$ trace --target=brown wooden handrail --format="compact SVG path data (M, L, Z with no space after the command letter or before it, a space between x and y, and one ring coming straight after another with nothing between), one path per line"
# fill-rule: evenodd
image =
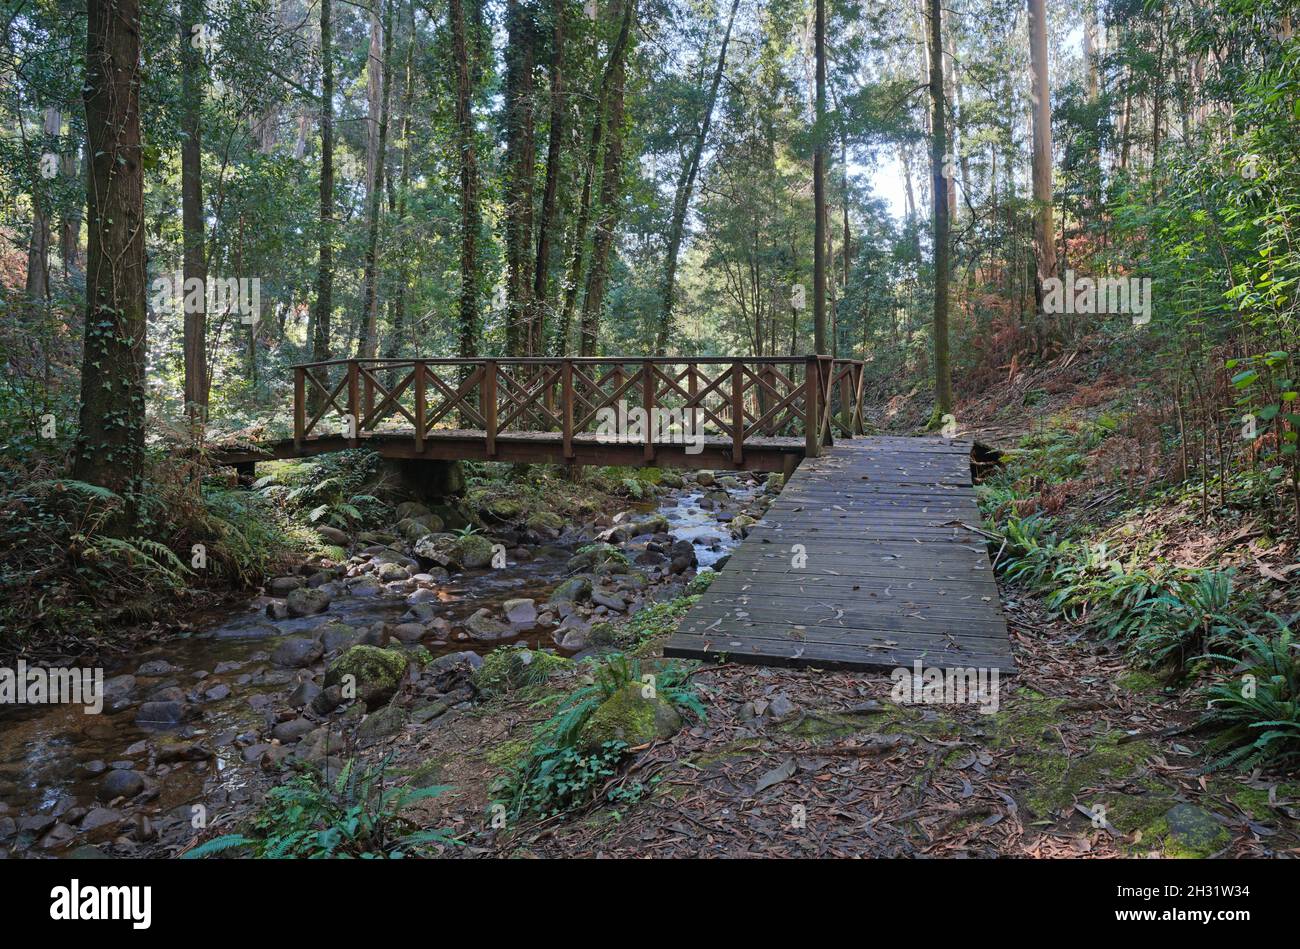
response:
M293 365L293 430L296 449L312 438L342 436L349 446L359 446L368 434L410 431L415 453L423 453L431 433L452 423L463 436L481 432L485 456L497 457L499 440L527 433L558 432L566 459L575 459L575 437L598 434L610 420L628 421L634 408L644 412L643 461L653 465L659 447L654 425L665 420L684 427L698 420L715 439L721 437L735 465L743 463L747 441L772 437L801 438L806 456L815 456L838 435L849 437L863 433L863 361L826 357L595 357L373 358L329 360ZM330 417L339 417L340 430L330 431Z

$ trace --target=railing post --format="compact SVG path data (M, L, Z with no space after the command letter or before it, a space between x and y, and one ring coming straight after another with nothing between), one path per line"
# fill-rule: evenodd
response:
M833 407L834 365L833 358L828 356L819 356L819 381L824 385L824 390L819 397L819 419L821 423L819 439L820 446L834 446L834 432L831 423L833 416Z
M306 369L300 366L294 368L294 450L300 452L305 435L306 417Z
M364 372L362 376L363 386L363 406L364 418L369 420L374 411L374 382L372 374L374 370L372 366L369 370ZM358 364L358 371L361 372L360 364Z
M642 406L645 412L644 449L644 460L648 465L654 462L656 452L655 437L657 427L654 412L656 382L654 366L650 359L642 360Z
M422 361L416 360L413 365L414 379L414 395L415 443L417 453L423 454L426 424L426 388L425 365Z
M573 360L565 357L562 361L561 370L561 399L563 455L566 460L572 459L574 455L573 449L574 405L573 378Z
M491 458L496 456L495 442L497 433L497 396L496 392L497 376L497 362L487 358L484 362L484 374L480 389L480 404L485 426L486 455Z
M743 363L738 360L732 364L731 397L732 435L733 442L732 451L732 462L738 469L743 463L743 449L745 425L744 420L743 391Z
M347 365L348 411L351 417L351 437L349 441L350 447L359 447L361 422L359 411L360 406L359 391L358 364L355 360L348 360Z
M854 361L854 434L861 436L864 432L862 395L864 383L864 363L860 361Z
M819 406L820 400L819 361L817 356L807 356L805 360L805 387L804 397L805 419L805 457L817 457L820 453L820 417Z

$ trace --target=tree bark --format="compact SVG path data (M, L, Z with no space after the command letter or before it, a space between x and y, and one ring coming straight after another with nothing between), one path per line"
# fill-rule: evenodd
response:
M545 185L537 231L536 253L533 264L533 286L526 313L528 355L542 354L545 337L545 309L548 291L552 231L554 227L561 167L565 109L564 96L564 61L566 0L552 0L553 33L550 72L550 108Z
M526 355L529 335L527 324L528 305L533 287L533 209L535 166L536 162L534 80L537 29L532 11L519 0L507 0L506 15L508 42L506 53L505 114L506 170L504 185L504 221L507 273L507 354Z
M182 81L180 118L182 131L181 160L182 235L183 245L183 275L186 288L194 279L206 290L208 276L207 271L202 179L201 118L205 84L203 74L206 67L203 50L197 47L193 27L203 24L202 0L183 0L180 36ZM192 313L187 292L183 318L184 397L187 413L200 424L205 420L207 411L206 325L207 321L205 293L201 292Z
M694 139L690 155L682 171L677 187L669 233L661 292L661 311L655 353L663 356L666 352L668 335L671 329L676 273L680 248L683 239L687 212L715 108L718 91L723 76L730 37L740 0L733 0L712 79L706 106Z
M629 38L633 1L624 3L624 14L618 36L610 51L602 77L585 165L577 218L573 234L560 324L553 344L556 356L567 352L569 333L585 266L586 234L590 220L592 187L603 138L607 107L613 74L622 58Z
M613 65L606 102L607 110L606 124L609 132L602 167L599 208L593 245L593 258L584 296L581 323L580 356L588 357L596 355L600 320L607 283L614 235L619 213L622 190L623 156L624 94L628 37L636 14L636 0L625 0L623 24L620 33L619 54Z
M475 131L471 105L472 85L469 38L463 0L449 0L455 70L455 98L456 145L459 153L460 199L460 281L458 321L458 354L462 359L475 356L479 329L477 253L477 241L480 224L480 210L478 204L478 178L475 151Z
M934 243L934 301L933 314L935 389L935 422L952 411L952 394L949 355L948 320L949 271L949 205L947 194L949 186L943 67L941 0L929 0L930 58L930 74L929 78L932 118L931 158L933 239Z
M83 92L90 163L88 183L89 231L85 333L79 423L73 477L110 488L126 499L125 509L106 526L114 533L126 533L135 522L144 474L146 316L146 268L139 98L140 80L140 0L90 0L87 10L87 41Z
M32 190L33 217L29 243L25 287L26 295L35 307L44 306L48 301L50 289L49 270L49 251L51 239L51 218L39 182ZM58 108L49 107L44 110L42 130L46 142L58 136L61 130L62 116ZM38 176L38 180L43 178L43 173Z
M332 306L333 265L332 252L334 217L333 117L332 104L334 90L333 59L331 29L331 0L321 0L320 28L322 70L321 125L321 156L318 269L316 302L313 322L312 359L318 363L330 359L330 326ZM323 395L313 386L309 393L309 405L315 412L323 403Z
M363 321L357 352L360 358L374 358L378 350L378 264L377 257L379 226L389 122L389 104L392 76L391 66L394 0L387 0L382 28L383 42L382 46L381 83L377 139L369 186L368 229L363 280Z
M827 272L826 249L827 216L825 186L826 154L825 132L826 106L825 0L815 0L815 49L816 71L815 138L813 178L815 222L814 245L814 287L813 300L814 322L814 347L816 355L828 354L827 325Z
M1044 0L1027 0L1030 39L1031 93L1033 137L1032 162L1033 198L1036 206L1034 240L1036 258L1035 289L1036 309L1041 312L1044 281L1056 275L1056 257L1053 224L1051 112L1046 21Z

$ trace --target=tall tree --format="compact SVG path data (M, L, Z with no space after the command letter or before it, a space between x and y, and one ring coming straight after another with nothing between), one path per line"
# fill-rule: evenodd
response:
M527 351L529 355L540 355L545 337L545 309L548 291L551 239L555 223L565 124L564 68L566 0L551 0L552 30L550 77L550 106L545 183L537 230L536 253L533 264L533 286L526 313L527 335Z
M506 168L504 186L504 220L507 273L507 354L526 355L529 335L527 324L528 303L533 288L532 269L534 262L532 241L535 167L536 162L534 80L537 28L532 7L520 0L506 0L506 19L508 41L506 52L505 120Z
M584 295L581 323L580 355L586 357L596 355L599 326L608 279L614 236L622 198L625 84L628 37L635 20L637 0L625 0L620 39L621 50L610 76L609 93L605 100L608 135L603 161L598 215L596 219L591 266Z
M553 343L554 351L557 355L568 351L568 338L585 267L585 255L588 229L590 221L593 185L607 121L608 105L616 72L620 72L630 33L634 2L625 1L619 32L611 47L601 79L587 154L583 167L583 184L578 204L578 211L572 235L564 297L560 321Z
M702 155L712 120L718 92L724 72L728 46L740 0L733 0L722 40L703 114L693 139L691 151L678 180L669 232L660 296L660 317L655 350L656 354L662 355L666 352L668 335L671 329L677 265L685 228L685 222Z
M948 199L952 170L948 149L945 108L941 0L929 0L929 21L930 65L929 88L932 114L931 129L932 214L934 253L933 345L934 351L935 395L934 422L952 411L952 388L950 371L948 315L950 268L950 207Z
M134 523L144 474L146 295L143 183L139 103L140 79L140 0L90 0L87 9L87 39L83 93L90 164L88 207L87 305L81 385L80 422L73 472L75 478L104 486L125 497L127 504L110 529L123 533Z
M322 75L321 104L321 146L319 236L317 289L313 325L312 358L318 362L330 359L330 325L332 308L334 205L333 106L334 85L331 25L331 0L321 0L320 17L320 32ZM314 386L309 398L312 409L318 409L323 401L319 392Z
M28 250L25 291L29 299L35 304L43 304L48 301L50 289L49 270L49 252L51 237L51 218L41 187L32 188L32 224ZM42 129L45 143L49 143L61 133L62 115L59 109L51 106L44 110Z
M814 325L814 350L819 355L828 353L827 324L827 262L826 257L827 235L826 186L826 96L825 0L815 0L815 114L813 179L815 224L814 233L814 290L813 295Z
M1056 274L1056 252L1053 227L1051 102L1048 69L1047 29L1044 0L1027 0L1030 49L1032 124L1033 135L1032 162L1033 197L1035 204L1034 242L1036 259L1035 282L1035 307L1041 311L1043 296L1043 282Z
M389 122L389 106L392 78L391 60L392 53L394 6L395 0L387 0L382 27L382 59L378 66L382 75L379 102L378 131L375 146L375 159L371 164L372 177L368 187L368 204L367 237L363 281L363 323L356 351L360 358L374 358L378 350L378 239ZM371 59L369 68L375 68L375 62Z
M460 195L460 278L458 328L458 356L466 358L475 356L479 330L477 245L480 217L478 198L478 176L475 151L475 132L472 105L471 43L464 6L465 0L449 0L449 6L455 75L455 104L456 144L459 161Z
M183 274L186 290L183 320L184 399L187 411L199 422L206 417L208 394L206 311L207 266L202 178L201 120L205 82L203 0L183 0L180 30L181 90L181 179ZM201 292L190 295L191 281L196 281Z

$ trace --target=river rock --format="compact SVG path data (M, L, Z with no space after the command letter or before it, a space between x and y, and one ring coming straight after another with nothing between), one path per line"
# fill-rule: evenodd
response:
M280 643L271 656L271 660L274 664L283 668L303 668L311 665L322 657L324 650L322 643L316 640L304 637L291 637Z
M582 575L569 578L552 591L550 598L551 603L567 602L574 603L590 600L592 592L592 582L590 578Z
M290 617L303 617L321 613L328 609L331 601L330 595L322 588L302 588L289 593L285 601Z
M630 682L598 707L582 728L578 737L578 746L585 750L597 750L607 741L620 740L632 746L644 744L657 738L664 739L672 737L683 726L681 716L669 702L657 694L652 698L645 698L641 682Z
M304 718L299 718L277 724L272 730L272 737L284 744L297 742L305 735L313 730L316 726L310 721Z
M463 625L473 639L481 641L492 641L508 637L514 633L511 627L494 618L488 609L482 608L465 620Z
M636 522L632 526L633 536L658 534L665 533L669 530L669 523L666 517L660 514L655 514Z
M349 535L344 531L325 525L315 527L316 532L322 539L331 544L338 546L346 546L350 540Z
M427 603L436 603L440 601L439 596L437 591L427 587L423 587L414 591L407 596L405 601L408 606L414 606Z
M230 696L231 690L228 685L222 683L209 688L204 694L204 698L209 701L220 701Z
M122 811L101 807L96 807L89 810L81 820L80 829L84 832L90 832L106 826L114 826L121 823L125 816Z
M537 613L535 600L528 598L514 598L503 602L502 607L507 621L513 624L532 626L537 620Z
M320 687L310 680L305 680L299 684L295 690L289 695L288 704L294 708L300 708L312 704L322 691Z
M416 622L393 625L388 627L390 635L402 642L408 644L419 643L423 638L426 631L424 625Z
M594 588L591 596L592 602L598 605L604 606L608 609L617 612L622 612L626 611L627 607L626 601L619 594L600 588Z
M142 663L135 673L139 676L152 677L167 675L179 671L179 668L162 659L158 659Z
M121 797L128 798L134 797L144 789L144 781L142 775L133 770L110 770L101 782L98 791L98 798L106 801Z
M144 726L165 727L179 724L194 716L194 709L186 703L177 701L157 701L143 703L138 709L135 719L136 724Z
M406 710L397 706L388 706L366 716L357 730L357 737L361 747L367 747L400 732L405 724L407 716Z
M492 562L493 554L493 544L489 539L481 535L473 534L468 534L456 538L454 549L456 558L466 569L474 569L488 566Z
M435 533L433 528L419 520L411 518L406 518L399 521L396 525L396 529L399 535L409 543L416 543L425 536ZM441 528L440 519L438 523Z
M410 571L404 566L397 563L387 562L380 565L376 575L379 580L384 583L403 581L409 579L410 575Z
M286 576L272 579L267 585L266 590L271 596L284 597L289 593L306 585L305 579L297 576Z
M387 700L395 693L407 668L407 658L403 653L368 645L353 645L327 668L325 680L326 687L337 685L342 686L348 676L352 676L356 687L356 697L370 705Z

